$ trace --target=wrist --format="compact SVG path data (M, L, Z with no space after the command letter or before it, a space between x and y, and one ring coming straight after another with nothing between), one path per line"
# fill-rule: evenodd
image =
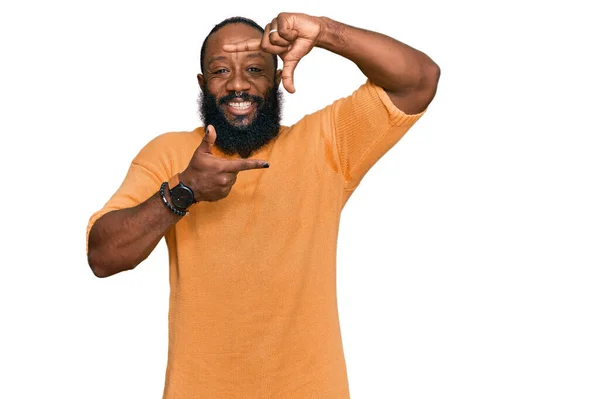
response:
M169 187L173 188L180 183L181 183L187 187L192 191L194 197L194 201L192 205L197 203L201 201L199 194L194 190L193 185L193 179L189 178L188 173L186 175L187 169L180 173L179 173L170 180ZM173 182L173 186L171 186L171 181ZM193 171L192 174L193 176Z
M174 175L167 181L167 186L164 191L164 195L168 202L172 205L173 203L171 197L170 191L179 184L180 180L179 176L180 174L178 173Z
M193 190L187 183L185 172L174 174L167 182L166 192L170 195L168 199L170 204L179 210L187 212L190 207L197 202L198 202Z
M167 186L164 191L163 194L166 199L169 203L170 204L172 204L170 193L170 190L168 186Z
M181 182L182 183L187 186L191 188L191 181L186 173L187 169L182 172L177 174L172 179L177 179L175 180L174 180L174 184L171 188L175 186Z
M315 46L336 53L345 45L345 41L343 39L343 35L344 25L327 17L316 17L320 26L320 32L316 40Z
M169 192L168 181L161 184L159 192L162 201L167 208L172 212L179 216L185 216L188 211L179 209L173 205L171 196Z

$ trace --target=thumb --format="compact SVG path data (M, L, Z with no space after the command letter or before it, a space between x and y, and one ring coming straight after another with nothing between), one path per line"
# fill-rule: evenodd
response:
M205 135L198 149L201 152L208 153L212 153L212 149L214 144L216 140L216 132L215 128L211 125L208 125L205 130Z
M282 81L284 88L290 93L295 93L294 76L294 71L297 65L299 60L288 60L284 62L282 73Z

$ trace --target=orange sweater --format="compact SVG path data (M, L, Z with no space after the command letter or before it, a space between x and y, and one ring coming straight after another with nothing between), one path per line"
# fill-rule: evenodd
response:
M166 233L170 267L169 350L163 399L266 399L346 399L350 397L338 315L336 287L336 248L341 209L370 167L397 142L422 114L406 115L395 107L383 89L368 81L349 97L338 100L324 109L304 117L292 127L282 127L279 136L252 157L269 161L270 169L242 171L228 196L220 201L198 203ZM133 161L123 184L103 208L90 218L87 233L98 218L109 211L135 206L155 194L163 181L184 170L204 135L201 127L189 132L173 132L159 136L146 145ZM213 155L235 159L224 154L214 147Z

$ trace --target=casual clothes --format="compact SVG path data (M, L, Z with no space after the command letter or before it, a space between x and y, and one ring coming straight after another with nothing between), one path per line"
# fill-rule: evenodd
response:
M396 108L382 88L367 80L357 91L317 112L306 116L293 126L281 128L279 136L251 157L269 161L270 169L240 171L229 195L220 201L198 203L166 233L170 267L169 345L164 399L225 398L349 399L348 381L339 325L336 289L336 249L341 210L353 191L373 164L392 147L423 114L407 115ZM136 206L156 193L162 183L185 169L204 135L204 127L188 132L166 133L152 140L134 159L123 183L104 208L90 218L88 231L98 218L109 211ZM213 146L213 155L225 158L240 158L223 154Z

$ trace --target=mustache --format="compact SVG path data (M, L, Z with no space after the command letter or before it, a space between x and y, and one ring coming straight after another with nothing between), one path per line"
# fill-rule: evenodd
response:
M237 96L235 93L231 93L222 97L218 100L218 104L220 105L224 105L234 100L235 99L240 99L243 101L249 101L257 103L258 106L261 106L264 101L263 97L253 95L249 95L248 93L243 92L241 96Z
M246 158L269 142L277 136L280 128L281 114L282 92L276 87L270 87L262 98L250 95L246 92L242 92L240 96L235 96L234 91L226 91L221 98L214 95L205 87L201 87L198 99L198 113L205 126L212 124L218 133L215 145L226 154L239 154L241 158ZM236 99L246 101L254 101L260 104L251 122L245 126L235 126L225 117L224 106L219 105Z

